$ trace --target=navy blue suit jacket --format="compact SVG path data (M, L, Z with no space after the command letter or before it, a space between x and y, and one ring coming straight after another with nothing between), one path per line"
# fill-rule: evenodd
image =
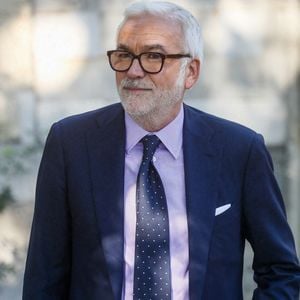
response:
M289 299L298 300L300 273L292 235L287 223L282 198L273 174L272 163L261 136L242 126L204 113L185 105L185 117L183 135L183 142L189 241L189 291L191 300L242 300L242 278L244 243L248 239L254 251L254 278L258 286L254 293L254 300L266 299L279 300ZM35 209L25 274L23 300L71 299L120 300L124 273L123 252L124 210L124 174L125 140L124 111L119 103L98 110L67 118L55 124L50 130L40 167L37 184ZM216 208L230 203L232 207L222 214L215 216Z

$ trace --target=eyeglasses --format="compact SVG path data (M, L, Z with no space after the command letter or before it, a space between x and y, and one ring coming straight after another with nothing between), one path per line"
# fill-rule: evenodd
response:
M191 54L170 54L166 55L158 52L144 52L137 55L127 51L121 50L113 50L107 51L107 55L108 55L111 68L115 71L121 72L125 72L129 70L132 65L134 59L138 59L140 65L143 71L148 73L153 74L159 73L162 69L164 64L165 59L169 58L174 59L178 59L186 57L191 57Z

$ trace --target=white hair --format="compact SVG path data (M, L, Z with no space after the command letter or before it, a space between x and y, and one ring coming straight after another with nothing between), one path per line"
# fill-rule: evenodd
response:
M124 13L124 19L119 27L119 31L124 24L129 18L146 14L148 14L166 19L171 21L174 20L179 23L183 31L185 46L185 50L188 51L192 58L199 59L202 63L204 58L203 49L203 44L202 33L200 25L194 16L190 12L183 8L173 3L161 1L140 1L134 3L127 7Z

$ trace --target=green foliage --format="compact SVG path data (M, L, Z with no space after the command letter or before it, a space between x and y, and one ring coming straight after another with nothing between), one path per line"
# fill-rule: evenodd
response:
M0 282L7 277L8 274L11 274L16 272L15 267L13 265L4 263L2 262L0 262Z
M41 151L43 145L36 143L30 146L14 145L0 145L0 213L10 204L14 203L13 191L11 190L10 183L14 182L15 178L18 178L18 175L24 174L28 171L30 171L35 162L35 158Z
M42 146L38 144L33 145L25 147L12 145L7 145L0 147L0 173L2 177L6 175L6 177L24 173L28 169L28 165L29 165L32 158L37 153L41 151Z
M2 212L5 208L5 207L14 202L14 200L10 187L6 186L5 186L0 193L0 212Z

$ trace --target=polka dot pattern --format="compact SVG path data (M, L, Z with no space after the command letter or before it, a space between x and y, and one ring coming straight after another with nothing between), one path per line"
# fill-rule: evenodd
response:
M153 299L166 300L171 299L171 294L169 236L169 223L166 199L164 189L159 175L152 162L153 156L156 149L160 142L159 138L153 134L149 136L145 136L142 140L144 147L143 158L138 175L137 184L137 215L136 232L135 255L134 283L133 300L149 300Z

